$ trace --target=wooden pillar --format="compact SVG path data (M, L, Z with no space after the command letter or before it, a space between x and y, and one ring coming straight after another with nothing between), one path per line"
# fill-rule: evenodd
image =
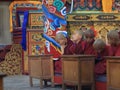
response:
M3 87L3 77L7 76L4 74L0 74L0 90L4 90Z

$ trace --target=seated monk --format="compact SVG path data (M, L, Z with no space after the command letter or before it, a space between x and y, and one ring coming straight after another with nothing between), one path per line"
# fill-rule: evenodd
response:
M81 30L74 30L71 36L72 38L73 44L70 48L70 51L74 54L83 54L83 31Z
M108 41L108 42L110 45L109 52L110 50L109 55L112 56L120 56L120 42L119 33L117 31L113 30L112 30L110 31L109 31L107 35Z
M61 32L57 33L55 38L58 43L59 43L61 47L61 51L62 53L60 54L64 55L62 54L66 55L69 55L74 53L72 52L71 52L70 48L73 44L73 42ZM60 73L61 73L62 67L61 63L62 65L62 63L60 59L58 60L56 60L55 63L55 72Z
M61 32L60 32L58 33L57 33L55 38L56 40L60 45L61 46L61 50L62 54L69 55L69 54L73 54L71 50L69 49L73 44L73 42L66 36Z
M83 46L84 54L89 55L95 55L95 51L93 47L93 44L95 40L94 39L95 35L93 30L89 29L88 31L87 29L84 33L85 37L85 40Z
M96 56L95 65L96 63L95 68L95 74L97 75L101 75L106 73L106 59L105 61L104 56L108 56L109 55L108 50L108 46L106 46L105 42L103 40L99 39L95 40L95 42L93 44L93 46L96 52Z

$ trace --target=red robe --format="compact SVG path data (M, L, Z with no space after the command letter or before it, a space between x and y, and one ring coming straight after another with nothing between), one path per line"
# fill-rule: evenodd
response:
M70 47L70 51L73 53L71 54L83 54L83 41L81 41L77 44L73 43L74 44Z
M110 46L109 49L109 55L112 56L120 56L120 44L117 46Z
M98 75L106 74L106 59L105 61L104 56L109 56L109 47L107 45L104 50L100 53L96 53L96 59L95 64L96 62L95 67L95 74Z
M93 47L94 40L90 43L86 42L86 40L83 44L83 48L85 56L86 55L95 55L95 51Z
M73 44L73 42L69 39L67 39L67 45L64 50L64 55L68 55L73 54L70 49L70 48ZM60 60L56 60L55 63L55 72L57 73L61 73L62 71L62 62L60 58L58 59Z
M120 43L117 48L117 50L115 54L115 56L120 56Z
M73 42L69 39L67 39L67 45L64 50L64 55L69 55L73 54L73 51L70 49L73 44Z

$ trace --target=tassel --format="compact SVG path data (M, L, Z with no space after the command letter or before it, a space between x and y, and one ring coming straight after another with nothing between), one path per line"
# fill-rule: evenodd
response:
M81 0L80 2L80 6L84 7L85 0Z
M87 1L89 2L88 5L89 3L89 7L93 7L92 2L94 1L92 0Z

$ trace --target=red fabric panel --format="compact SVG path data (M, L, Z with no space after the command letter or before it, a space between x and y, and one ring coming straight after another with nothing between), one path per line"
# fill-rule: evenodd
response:
M58 84L62 84L62 76L54 76L54 82Z
M97 80L96 85L96 89L94 90L107 90L107 86L106 82L98 82Z

